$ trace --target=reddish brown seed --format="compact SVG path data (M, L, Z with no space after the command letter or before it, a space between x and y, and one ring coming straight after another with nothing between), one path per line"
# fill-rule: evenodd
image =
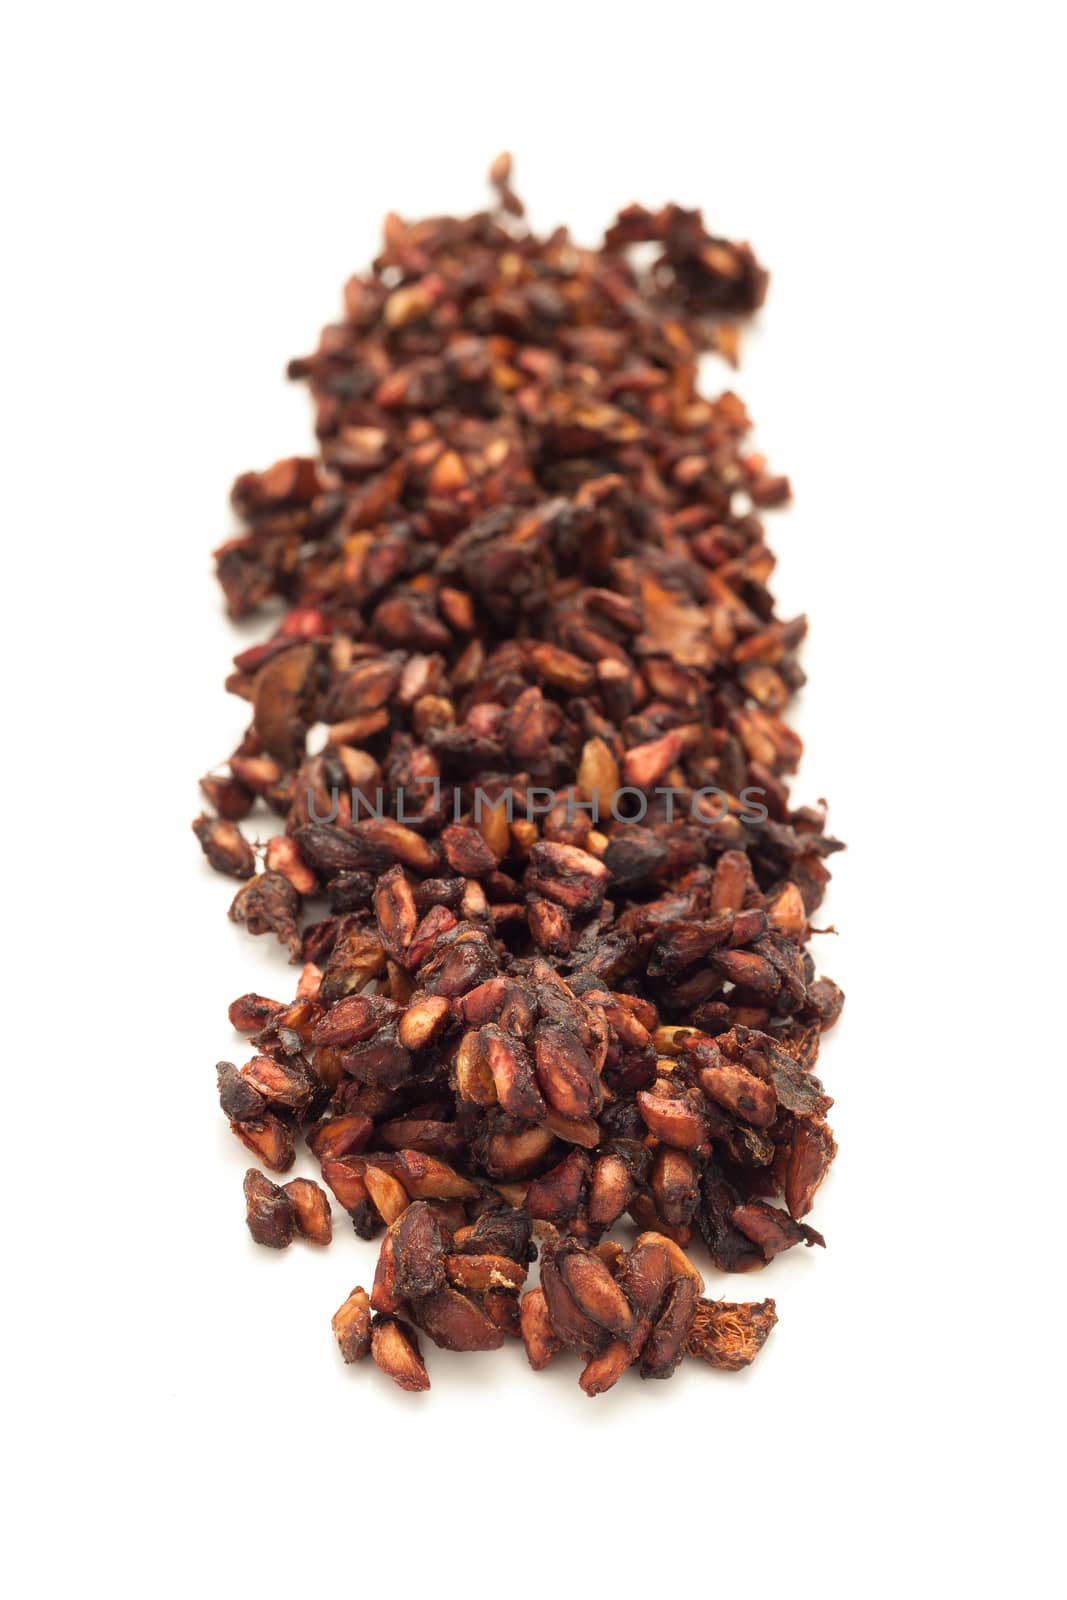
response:
M580 1308L564 1282L556 1259L558 1248L545 1248L542 1253L541 1266L541 1286L552 1332L562 1345L591 1352L601 1350L607 1337L604 1328Z
M253 1239L259 1244L274 1248L284 1248L291 1242L296 1222L294 1207L286 1190L277 1186L255 1169L248 1169L243 1184L246 1203L246 1222Z
M400 1299L410 1301L442 1289L445 1284L445 1241L441 1225L427 1203L417 1202L405 1208L390 1230L391 1244L394 1270L393 1291Z
M394 1169L412 1199L440 1200L444 1201L474 1199L479 1195L478 1185L457 1172L445 1162L423 1152L411 1149L398 1151L394 1159Z
M792 1139L785 1183L785 1191L788 1208L793 1217L799 1218L808 1214L812 1207L815 1194L827 1173L836 1151L836 1144L831 1131L826 1123L818 1119L806 1119L798 1124Z
M595 1397L614 1386L633 1359L630 1344L627 1340L617 1340L589 1359L578 1381L584 1393L591 1397Z
M519 1290L527 1277L527 1266L510 1260L506 1257L493 1255L450 1255L445 1258L444 1267L450 1282L459 1289L483 1293L491 1289Z
M231 1122L232 1132L271 1170L284 1173L291 1167L295 1158L293 1139L289 1128L268 1113L253 1120Z
M694 1319L698 1296L695 1282L688 1276L680 1276L673 1279L660 1312L642 1351L641 1364L641 1377L664 1379L671 1377L684 1355L686 1344Z
M665 1252L671 1268L671 1276L690 1276L696 1284L698 1294L703 1294L704 1282L700 1273L685 1251L671 1238L653 1231L647 1231L639 1235L631 1251L631 1259L638 1250L660 1248Z
M250 878L255 873L256 865L254 852L235 824L220 818L212 818L202 815L193 822L193 829L210 864L215 870L242 879Z
M326 1014L315 1023L311 1038L314 1045L344 1048L372 1038L382 1023L395 1009L390 1002L377 995L352 994L339 999Z
M235 779L208 775L200 780L200 788L222 818L231 822L239 821L247 815L254 805L255 795Z
M414 934L418 919L412 887L400 866L395 866L380 879L374 893L374 906L379 932L385 949L399 961L403 960L409 942Z
M361 1113L353 1113L322 1120L306 1133L307 1142L314 1155L323 1164L337 1160L344 1156L357 1153L363 1150L375 1128L371 1118Z
M300 895L313 895L318 889L317 877L304 860L295 841L287 835L277 835L268 841L265 853L265 865L269 871L282 873Z
M546 1127L532 1127L521 1133L511 1134L500 1132L492 1134L486 1143L485 1170L493 1179L514 1181L528 1178L540 1166L553 1143L553 1133ZM534 1210L527 1206L530 1216L536 1215Z
M480 1030L479 1043L482 1058L491 1074L498 1102L511 1116L524 1121L540 1121L545 1115L545 1102L539 1090L529 1052L522 1043L506 1034L494 1024L488 1024Z
M699 1198L699 1170L692 1156L681 1150L663 1146L656 1152L650 1182L651 1191L658 1213L665 1223L677 1228L688 1223L694 1212Z
M287 1182L283 1187L292 1204L297 1231L312 1243L328 1245L332 1238L332 1220L328 1198L322 1188L312 1180L299 1178Z
M487 1317L500 1331L504 1337L517 1340L521 1338L521 1328L519 1308L519 1296L517 1291L500 1288L490 1288L481 1295L480 1302Z
M633 1314L624 1294L603 1262L591 1252L573 1249L561 1253L557 1259L562 1278L574 1301L585 1314L610 1333L623 1336L630 1332L633 1322Z
M563 1347L563 1342L555 1333L549 1315L544 1293L542 1287L536 1287L523 1295L520 1304L520 1321L522 1338L530 1365L536 1372L546 1368Z
M569 1220L578 1210L590 1177L590 1163L583 1151L575 1150L555 1166L531 1183L526 1198L526 1210L531 1217L550 1222L558 1226Z
M751 870L747 856L741 851L727 850L719 859L713 873L710 907L713 914L728 911L739 911L750 888L754 888Z
M642 1118L649 1130L664 1143L681 1150L691 1151L706 1148L708 1131L706 1121L700 1110L688 1100L639 1091L635 1099Z
M390 1227L381 1244L370 1295L370 1305L375 1312L394 1313L401 1309L401 1302L396 1290L395 1227Z
M596 910L602 902L610 875L607 867L594 856L573 846L543 842L533 846L524 880L526 888L560 905L571 913L587 914Z
M437 1037L446 1026L450 1015L450 1002L442 996L428 996L413 1003L398 1019L398 1040L407 1049L413 1051L425 1048Z
M651 1317L656 1315L669 1285L675 1276L674 1265L668 1247L670 1242L655 1235L643 1235L627 1252L622 1262L619 1283L630 1304L637 1310ZM695 1283L694 1292L699 1292Z
M597 1228L607 1228L618 1219L627 1208L636 1191L631 1173L625 1162L618 1155L608 1154L599 1158L594 1166L589 1188L588 1211L590 1223Z
M627 751L623 763L623 778L627 784L639 789L651 789L664 778L681 754L682 740L677 730L673 730L660 738L637 746Z
M285 1110L301 1110L309 1104L314 1092L313 1083L302 1066L295 1060L280 1060L264 1055L255 1055L242 1070L241 1076L271 1106Z
M410 1315L422 1331L441 1348L462 1352L484 1351L500 1348L504 1340L504 1331L487 1314L478 1301L448 1286L415 1300L409 1307Z
M733 1209L730 1219L734 1227L759 1247L767 1260L799 1243L824 1245L825 1241L814 1230L796 1222L788 1213L763 1201L753 1201Z
M350 1212L358 1211L369 1203L369 1191L364 1180L362 1173L356 1171L343 1160L326 1159L322 1164L322 1177L342 1207Z
M706 1067L699 1074L700 1085L709 1098L732 1114L757 1127L764 1128L773 1125L777 1112L778 1101L772 1084L764 1081L736 1064L725 1062Z
M562 956L567 954L571 947L573 934L571 918L565 908L537 895L529 895L526 904L526 913L530 936L538 947L550 955Z
M463 1155L466 1146L459 1123L426 1118L397 1118L378 1125L376 1132L381 1143L394 1151L409 1150L437 1157L447 1162L452 1162Z
M363 1180L375 1209L387 1225L397 1220L410 1203L410 1196L402 1184L389 1173L375 1166L366 1166L363 1175Z
M413 1393L430 1389L430 1380L421 1357L415 1333L406 1328L393 1316L376 1314L371 1322L371 1354L375 1364L402 1389Z
M353 1289L348 1297L332 1318L332 1327L344 1361L349 1364L364 1359L371 1351L371 1311L369 1297L360 1285Z
M240 997L231 1003L228 1014L232 1026L238 1031L244 1033L253 1033L267 1026L273 1017L285 1009L283 1003L250 993Z
M534 1059L537 1082L548 1104L567 1118L584 1118L598 1113L604 1103L601 1083L588 1053L574 1033L551 1022L543 1022L537 1027L534 1039Z

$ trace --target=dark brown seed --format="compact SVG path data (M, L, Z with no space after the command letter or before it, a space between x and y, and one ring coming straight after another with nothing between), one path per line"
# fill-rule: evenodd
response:
M248 1169L243 1184L246 1203L246 1223L253 1238L257 1243L273 1248L284 1248L291 1242L296 1222L294 1207L286 1190L277 1186L255 1169Z
M543 1022L537 1027L534 1039L534 1057L537 1082L549 1105L566 1117L584 1118L599 1112L603 1103L602 1086L588 1054L578 1038L570 1031L550 1022Z
M590 1162L584 1152L576 1150L530 1185L526 1198L526 1209L530 1217L553 1223L557 1227L565 1223L577 1213L590 1177Z
M544 842L534 845L524 880L526 888L558 904L571 913L586 914L595 911L602 902L610 876L608 868L594 856L573 846Z
M663 1307L643 1348L641 1360L641 1377L664 1379L671 1377L684 1355L687 1341L694 1319L698 1297L696 1285L692 1278L682 1276L674 1279L669 1287Z
M193 829L210 864L215 870L242 879L250 878L255 873L256 865L254 852L234 823L220 818L213 819L202 815L193 822Z
M380 879L374 893L374 907L379 932L384 947L398 962L403 960L408 944L414 934L418 920L413 891L401 867L395 866Z
M541 1286L552 1332L562 1345L592 1352L602 1348L608 1337L603 1327L581 1310L563 1281L555 1257L556 1251L547 1249L542 1253L541 1272Z
M216 1067L220 1103L224 1112L231 1121L256 1121L267 1112L266 1101L249 1080L231 1062L219 1062Z
M507 1035L496 1024L488 1024L479 1032L479 1050L492 1078L497 1100L503 1109L515 1118L526 1121L540 1121L545 1117L546 1107L538 1086L529 1052L521 1042Z
M685 1151L664 1146L658 1150L653 1163L650 1186L658 1214L669 1226L678 1227L688 1223L696 1208L699 1197L699 1169L692 1156Z
M755 1201L735 1208L731 1215L732 1225L759 1247L767 1260L798 1243L825 1245L822 1236L806 1226L798 1223L786 1212L763 1201Z
M244 1033L253 1033L267 1026L273 1017L285 1009L282 1003L250 993L240 997L230 1004L228 1015L232 1026L238 1031Z
M392 1247L394 1266L394 1293L403 1300L413 1300L441 1289L445 1285L444 1241L440 1224L426 1202L418 1202L408 1206L395 1224L392 1233Z
M295 1158L295 1151L292 1135L288 1127L271 1114L267 1113L257 1118L249 1120L235 1120L231 1122L231 1131L268 1167L275 1172L285 1172L291 1167Z
M231 920L246 925L251 934L260 935L272 932L288 949L294 961L300 957L301 941L297 921L300 905L300 897L287 878L278 873L266 872L250 879L238 893L229 909Z

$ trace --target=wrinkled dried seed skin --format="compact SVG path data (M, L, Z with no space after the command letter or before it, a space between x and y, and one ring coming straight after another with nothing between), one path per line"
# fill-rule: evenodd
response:
M241 879L251 878L257 869L254 852L234 823L222 817L213 819L201 814L192 825L206 858L215 870Z
M249 1169L244 1180L247 1225L255 1242L273 1248L284 1248L291 1242L296 1224L295 1210L291 1198L284 1189L273 1184L255 1169Z
M626 206L595 251L528 232L506 156L492 164L495 209L466 219L388 220L372 270L346 284L341 317L289 371L311 391L318 452L240 475L231 493L240 528L215 554L230 615L277 614L273 635L238 651L227 684L252 717L230 761L200 781L207 813L192 825L210 865L240 880L229 915L253 934L277 937L299 974L291 1004L246 993L229 1008L245 1065L218 1064L218 1099L235 1135L270 1172L286 1173L305 1144L323 1180L250 1178L249 1228L268 1245L331 1238L330 1191L361 1238L382 1240L370 1295L355 1290L333 1321L346 1361L367 1354L404 1389L429 1386L413 1328L447 1349L485 1351L519 1335L533 1367L580 1355L582 1390L602 1394L635 1366L643 1377L668 1378L687 1353L728 1370L750 1362L774 1323L774 1306L708 1303L694 1252L728 1273L760 1270L793 1245L824 1243L807 1218L837 1150L816 1059L844 999L810 954L833 853L823 807L795 806L788 790L802 747L784 718L805 677L797 659L807 622L775 615L762 511L787 501L790 488L751 446L749 418L737 394L701 395L697 368L708 351L737 361L738 318L762 303L767 277L749 247L711 235L695 210ZM537 1237L541 1285L525 1287ZM629 1249L609 1235L637 1226Z
M394 1265L393 1292L403 1301L439 1291L445 1285L444 1241L439 1223L426 1202L418 1202L408 1206L401 1214L395 1225L392 1242Z
M673 1280L667 1293L663 1307L643 1348L641 1362L641 1377L664 1379L671 1377L685 1354L686 1342L694 1320L698 1296L695 1283L692 1278L681 1276Z

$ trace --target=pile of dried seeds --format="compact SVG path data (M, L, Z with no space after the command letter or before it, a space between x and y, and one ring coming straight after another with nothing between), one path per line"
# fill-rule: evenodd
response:
M711 1301L687 1249L699 1239L719 1271L749 1272L795 1244L824 1242L803 1220L836 1152L815 1057L843 1002L805 947L836 848L820 810L790 807L787 783L802 747L781 716L803 677L795 657L806 623L776 618L767 585L774 564L757 510L785 503L790 489L745 442L750 422L736 395L700 396L697 363L708 350L736 360L738 318L760 306L767 278L749 247L709 236L697 211L627 207L595 251L526 231L505 156L492 167L494 211L409 224L389 215L373 270L345 286L344 316L289 373L310 385L321 452L238 477L232 500L246 527L217 551L218 574L232 617L285 606L272 638L237 655L227 687L252 705L252 724L224 771L201 781L215 814L193 824L210 864L243 880L230 914L255 934L274 933L303 971L292 1003L245 994L229 1012L256 1051L246 1066L219 1065L220 1100L235 1133L266 1169L286 1173L301 1137L362 1238L385 1231L371 1294L357 1286L333 1318L345 1361L368 1355L404 1389L428 1387L417 1332L449 1350L485 1350L520 1336L535 1370L568 1348L583 1356L582 1389L597 1395L634 1364L645 1377L669 1377L685 1354L732 1371L752 1361L775 1322L774 1302ZM307 1178L276 1185L255 1168L245 1178L248 1228L260 1244L331 1240L328 1195ZM237 825L260 805L284 820L284 831L258 846ZM608 1235L624 1217L639 1230L629 1249ZM540 1243L540 1285L523 1291Z

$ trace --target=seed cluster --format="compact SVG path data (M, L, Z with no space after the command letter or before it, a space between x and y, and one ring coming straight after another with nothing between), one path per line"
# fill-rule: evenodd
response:
M218 575L233 617L283 605L273 637L238 654L227 687L252 705L252 723L225 770L201 780L214 812L193 825L211 865L242 880L230 913L253 934L274 933L303 971L292 1003L245 994L229 1012L256 1052L243 1068L219 1064L220 1101L234 1131L265 1169L285 1174L301 1137L362 1238L385 1232L371 1294L357 1286L333 1319L345 1361L369 1355L404 1389L429 1386L416 1330L445 1349L485 1350L520 1336L535 1370L566 1348L583 1356L582 1388L595 1396L635 1364L644 1377L669 1377L686 1353L729 1371L751 1362L775 1323L774 1304L711 1301L686 1248L700 1239L718 1271L749 1272L796 1244L824 1243L804 1219L836 1151L815 1057L844 997L814 966L807 944L835 849L820 809L791 807L787 785L802 746L781 715L804 678L795 658L806 623L777 618L767 584L774 565L757 511L785 503L790 489L745 442L750 422L736 395L700 396L697 363L710 350L736 360L739 318L761 304L767 279L750 248L708 235L698 211L626 207L595 252L526 231L504 156L491 168L497 206L466 219L386 220L381 256L344 290L344 316L290 372L310 385L321 452L238 477L232 497L245 529L217 551ZM277 1185L255 1168L245 1178L248 1228L262 1245L331 1240L328 1194L305 1178ZM284 831L260 846L237 826L259 804L284 819ZM627 1216L639 1232L628 1249L608 1235ZM540 1243L540 1285L523 1290Z

